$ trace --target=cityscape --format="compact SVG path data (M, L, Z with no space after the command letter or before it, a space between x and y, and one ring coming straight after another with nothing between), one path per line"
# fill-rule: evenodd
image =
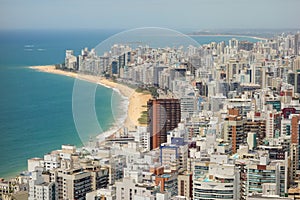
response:
M79 55L75 55L73 50L66 50L64 63L53 66L31 67L39 71L70 76L105 85L118 88L124 97L124 90L129 90L141 96L127 95L130 108L133 100L143 96L143 102L136 108L138 117L120 126L118 130L102 139L92 139L83 147L79 148L70 144L62 144L60 149L54 150L40 158L36 157L28 159L27 170L10 180L0 180L0 199L24 199L37 200L41 199L134 200L177 200L250 199L300 199L299 177L300 173L300 53L300 32L291 34L284 33L255 42L233 38L227 42L214 42L198 46L154 48L147 45L137 45L133 47L127 44L115 44L102 55L98 55L95 49L84 48ZM132 114L129 110L127 118ZM122 85L121 88L113 85Z

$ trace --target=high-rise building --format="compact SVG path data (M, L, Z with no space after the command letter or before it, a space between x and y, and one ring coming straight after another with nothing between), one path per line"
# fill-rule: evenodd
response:
M295 86L294 84L295 88L295 92L297 93L300 93L300 70L296 70L298 71L295 73Z
M299 169L299 144L300 136L299 138L300 124L300 116L296 114L292 114L291 119L291 142L290 146L291 164L291 181L295 180L295 179L297 175L296 171Z
M192 199L193 183L193 174L191 172L187 172L187 170L185 173L181 174L178 175L178 195L186 197L188 199Z
M91 177L91 173L89 172L85 172L81 169L83 168L64 169L60 168L49 172L52 182L57 182L57 187L56 191L58 195L58 199L65 199L63 200L72 199L76 199L81 200L85 199L86 192L87 193L92 191Z
M233 38L230 40L229 41L229 48L238 48L239 42L237 39Z
M55 190L56 184L53 182L45 182L42 176L42 169L38 169L37 167L37 170L32 172L32 178L29 182L29 195L28 199L31 200L55 200L59 198L56 195L56 188Z
M53 169L58 168L60 167L60 163L61 159L59 155L60 154L56 154L52 153L54 154L48 154L44 155L44 166L46 171Z
M238 46L239 50L243 49L241 50L251 51L253 49L253 45L255 45L251 42L247 41L240 41L238 44Z
M257 145L262 145L263 143L263 141L266 135L266 120L260 119L254 119L253 121L251 120L247 120L244 125L244 132L246 133L253 132L251 133L256 133L256 137L257 139L256 141Z
M239 110L235 108L228 110L228 115L225 119L224 130L224 140L230 142L231 142L232 150L232 154L236 153L238 148L239 148L240 144L243 144L246 140L246 134L244 131L244 121L243 117L239 114Z
M249 131L247 137L247 141L249 148L249 149L253 150L255 147L256 149L257 143L256 137L257 137L256 133L250 132Z
M167 68L164 66L155 66L153 69L153 82L154 86L159 86L159 76L160 72L161 72L165 69Z
M118 74L118 61L112 61L111 68L111 73L114 74Z
M300 93L300 56L297 56L295 60L293 62L293 72L289 73L288 81L290 84L294 85L294 89L296 93Z
M87 164L88 165L84 166L84 171L86 172L90 172L91 174L91 180L92 190L94 191L98 189L105 188L106 188L109 182L109 169L108 167L104 167L93 165L90 160L85 160L81 162L81 165Z
M111 156L110 159L106 159L102 161L101 161L104 167L105 166L109 168L109 184L111 185L115 183L115 181L122 179L124 176L124 169L126 166L126 157L123 155L113 155L115 156Z
M171 169L172 170L176 171L179 170L186 170L187 168L188 147L188 146L185 142L184 144L183 138L173 138L176 140L182 140L179 142L172 142L172 144L162 144L160 147L160 159L161 165L165 166L169 166Z
M171 194L171 196L179 195L178 194L178 174L176 173L170 173L166 174L166 173L161 175L157 175L155 178L155 184L160 186L160 192L162 193L166 192Z
M196 82L195 84L197 89L198 89L200 97L201 96L207 96L207 92L208 88L207 89L207 84L203 82Z
M295 38L294 43L295 41L294 48L294 54L297 55L299 54L299 36L300 34L299 33L295 34L294 40Z
M150 150L150 134L147 130L147 127L145 126L138 126L137 129L136 133L134 137L135 137L135 141L139 143L139 147L143 150L148 151Z
M147 199L154 199L154 191L153 193L154 186L153 186L146 184L139 183L134 179L129 177L125 177L125 178L115 183L116 191L116 200L121 200L126 199L130 200L131 199L146 199L145 197L149 197Z
M278 138L280 136L281 124L281 112L277 112L277 111L272 109L272 108L269 108L266 112L266 137L269 138ZM271 105L269 106L271 107Z
M284 189L285 182L281 183L281 178L279 177L286 177L285 170L281 171L280 170L280 166L281 166L284 161L277 161L279 160L270 161L268 155L266 154L267 155L262 155L259 160L253 160L247 167L247 180L248 194L258 193L262 193L263 191L263 184L276 184L276 190L274 194L279 195L281 190L281 186Z
M233 81L235 75L240 73L240 64L238 60L233 59L229 60L229 61L226 66L226 79L228 83Z
M274 109L279 112L280 110L281 112L281 101L279 100L266 100L266 104L268 105L272 105L273 109Z
M239 191L238 191L240 195L240 200L246 200L248 196L247 189L247 177L248 179L247 172L247 167L244 161L242 160L240 161L236 160L235 165L239 174Z
M296 72L298 70L300 70L300 56L297 56L295 60L293 62L293 71Z
M177 127L179 122L180 122L181 116L180 101L177 99L152 99L147 102L148 120L148 124L150 135L150 149L154 149L158 147L163 143L167 142L167 132L172 130Z
M184 119L191 117L196 111L196 98L194 94L194 93L190 92L192 93L186 94L180 99L181 107L181 117Z
M193 199L196 200L208 199L212 200L225 199L231 199L238 200L240 195L239 192L239 174L237 169L234 165L230 164L225 164L209 163L209 169L208 173L204 175L200 178L194 178L193 183Z
M101 67L103 72L108 72L109 68L109 65L110 57L106 56L101 56L99 57L100 61L100 65Z
M67 68L71 70L75 70L79 69L77 67L77 59L75 55L74 57L74 51L72 50L66 50L65 63L65 68Z

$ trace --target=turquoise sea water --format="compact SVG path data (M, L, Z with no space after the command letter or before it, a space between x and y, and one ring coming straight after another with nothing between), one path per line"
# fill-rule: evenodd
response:
M62 144L69 144L82 145L81 141L76 132L72 114L72 94L74 79L68 77L38 72L27 68L25 66L54 64L63 62L66 49L74 49L77 55L83 47L93 48L100 42L119 31L115 30L108 30L86 31L71 30L69 31L0 31L0 92L1 96L0 101L0 177L10 177L15 175L19 172L25 170L27 166L27 159L34 157L40 157L54 149L59 149ZM106 130L114 124L114 120L111 108L111 102L112 90L98 85L95 100L96 104L95 107L99 123L102 129ZM228 41L232 37L221 37L204 36L193 38L201 44L213 41ZM251 41L257 41L253 39L246 38Z

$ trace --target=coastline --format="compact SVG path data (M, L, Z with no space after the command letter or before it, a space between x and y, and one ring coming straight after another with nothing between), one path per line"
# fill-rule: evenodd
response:
M222 37L240 37L247 38L251 38L259 40L268 40L268 38L259 37L255 36L239 35L232 34L226 35L228 34L188 34L188 36L207 36Z
M147 105L147 101L151 98L151 94L139 93L134 90L134 89L127 86L104 78L91 75L79 74L75 72L64 71L59 69L56 69L54 65L46 65L44 66L32 66L28 67L28 68L41 72L54 74L71 77L75 79L78 79L93 83L95 83L105 87L110 88L121 95L123 99L128 101L127 106L127 110L125 120L124 118L120 119L117 117L115 117L116 120L113 126L108 130L104 132L100 133L96 137L99 143L103 143L106 137L115 137L118 132L125 126L129 131L134 130L136 126L142 126L138 121L141 115L142 111L146 111L146 107L142 106Z

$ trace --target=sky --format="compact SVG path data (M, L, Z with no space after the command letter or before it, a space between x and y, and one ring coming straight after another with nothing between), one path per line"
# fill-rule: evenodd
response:
M125 29L141 27L160 27L178 29L191 29L195 30L218 29L261 29L300 28L300 15L299 11L300 5L300 0L0 0L0 29Z

